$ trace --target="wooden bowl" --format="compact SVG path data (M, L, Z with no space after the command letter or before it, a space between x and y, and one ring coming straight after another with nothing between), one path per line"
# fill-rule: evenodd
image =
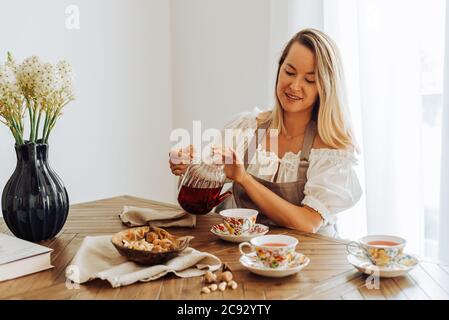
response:
M151 266L152 265L162 264L175 257L186 248L189 246L189 242L195 237L191 236L178 237L172 236L178 241L179 245L175 249L164 252L155 252L144 250L132 249L124 246L123 240L129 241L129 235L133 233L136 241L144 238L146 233L154 230L155 229L149 226L145 226L143 227L138 227L124 230L119 232L112 236L111 242L121 255L132 261L145 265Z

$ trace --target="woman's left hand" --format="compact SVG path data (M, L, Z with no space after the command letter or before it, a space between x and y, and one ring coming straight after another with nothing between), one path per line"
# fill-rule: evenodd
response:
M232 180L240 184L247 176L247 174L244 167L243 162L233 149L231 148L218 147L214 146L212 148L214 155L218 155L218 160L221 161L221 164L224 164L224 171L227 178Z

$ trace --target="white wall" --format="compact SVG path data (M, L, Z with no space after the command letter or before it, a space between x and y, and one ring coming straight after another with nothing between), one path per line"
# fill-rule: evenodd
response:
M172 36L173 122L175 128L181 127L192 131L192 120L201 120L202 128L221 128L235 113L252 110L255 106L266 107L270 100L271 92L268 87L268 80L270 21L269 0L249 0L245 1L235 0L222 1L218 0L172 0Z
M71 63L75 72L76 101L69 105L50 138L50 157L51 165L64 181L70 196L71 203L75 203L123 194L128 194L166 201L172 200L173 179L168 170L167 162L168 138L172 125L170 51L170 2L165 0L57 0L16 0L12 1L0 0L0 60L4 61L8 49L20 60L35 53L45 60L53 62L63 58ZM2 189L15 167L14 139L2 124L0 130L0 184ZM66 30L65 25L65 9L70 3L80 7L80 30Z

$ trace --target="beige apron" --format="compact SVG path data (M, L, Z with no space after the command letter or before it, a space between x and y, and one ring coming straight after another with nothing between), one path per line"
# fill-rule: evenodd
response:
M282 198L295 205L301 206L301 203L304 198L304 187L307 181L307 172L309 165L309 157L317 131L316 122L311 120L307 126L300 155L300 162L298 168L296 181L280 183L267 181L252 175L254 179ZM232 188L233 195L224 201L223 203L216 207L215 212L219 212L225 209L232 208L249 208L258 210L259 214L257 219L259 223L275 225L249 197L242 186L237 183L233 183ZM336 231L333 226L330 230L320 230L320 233L335 237ZM247 170L249 164L248 155L248 148L246 148L244 155L244 162L245 170ZM261 129L265 136L266 130L271 123L268 122L258 127L256 132ZM256 133L252 139L257 139ZM256 141L251 141L250 146Z

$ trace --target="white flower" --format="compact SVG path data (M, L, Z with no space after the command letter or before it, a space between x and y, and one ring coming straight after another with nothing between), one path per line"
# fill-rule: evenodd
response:
M7 62L3 65L0 65L0 103L4 106L10 106L16 104L20 104L22 100L22 96L20 90L20 89L17 85L14 71L15 65L11 63Z
M25 97L30 100L40 99L50 94L54 90L53 85L55 81L54 67L49 63L42 63L38 57L33 56L24 60L17 68L17 81L20 88Z
M61 61L57 63L56 68L54 88L53 97L52 95L54 105L60 107L69 102L70 101L74 100L73 87L72 83L71 66L65 61Z
M62 108L69 102L74 100L74 96L72 82L71 67L69 63L65 61L61 61L54 65L50 63L44 63L36 56L27 57L20 65L16 63L11 54L8 53L7 61L3 64L0 64L0 120L11 128L18 143L23 143L23 120L27 108L30 114L31 140L36 141L39 130L41 116L43 111L45 118L45 129L42 137L46 141L50 132L53 128L57 118L62 115Z

